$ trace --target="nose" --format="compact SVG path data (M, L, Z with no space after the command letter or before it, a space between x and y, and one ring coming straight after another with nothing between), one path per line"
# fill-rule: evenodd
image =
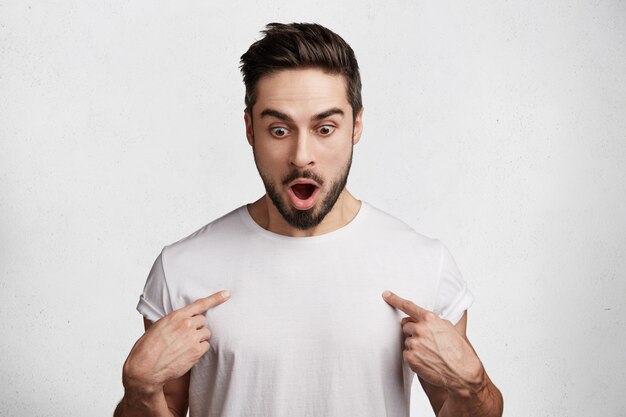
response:
M295 167L300 169L309 167L315 164L314 163L313 140L309 136L307 132L301 132L298 135L293 146L290 160L290 164Z

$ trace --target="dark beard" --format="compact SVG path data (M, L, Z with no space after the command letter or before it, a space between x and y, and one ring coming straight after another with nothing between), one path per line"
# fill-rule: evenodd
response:
M334 206L339 196L347 184L347 180L351 166L353 149L351 150L350 157L345 167L341 173L337 181L331 183L329 191L327 195L322 202L319 210L315 213L315 206L307 210L299 210L292 208L286 206L277 191L274 183L263 175L257 164L257 169L261 177L268 195L276 208L288 224L300 230L307 230L319 225ZM324 181L312 172L307 170L301 172L294 170L282 180L283 186L298 178L307 178L312 179L322 186Z

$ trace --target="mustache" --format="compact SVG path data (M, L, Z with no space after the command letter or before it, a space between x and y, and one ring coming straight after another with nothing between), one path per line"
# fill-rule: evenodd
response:
M304 178L311 179L316 182L321 186L323 185L324 181L320 176L309 170L300 171L296 170L292 170L282 181L282 185L287 185L291 182L295 180L300 178Z

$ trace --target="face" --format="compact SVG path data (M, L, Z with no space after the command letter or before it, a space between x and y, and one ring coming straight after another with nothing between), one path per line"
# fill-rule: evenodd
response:
M353 145L358 142L361 132L361 111L353 123L352 109L347 99L345 78L341 75L328 74L318 69L292 69L281 71L261 78L257 84L257 100L252 109L253 115L245 114L247 137L252 147L257 168L265 186L266 191L279 213L293 227L304 230L317 226L331 210L345 187L351 163Z

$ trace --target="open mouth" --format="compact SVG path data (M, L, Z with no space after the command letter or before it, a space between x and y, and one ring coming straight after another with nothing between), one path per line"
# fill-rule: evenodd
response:
M296 180L288 189L288 193L293 207L299 210L309 210L315 205L320 189L314 182L305 180Z
M291 188L298 199L302 200L306 200L310 198L315 191L317 187L315 185L306 183L304 184L294 184Z

